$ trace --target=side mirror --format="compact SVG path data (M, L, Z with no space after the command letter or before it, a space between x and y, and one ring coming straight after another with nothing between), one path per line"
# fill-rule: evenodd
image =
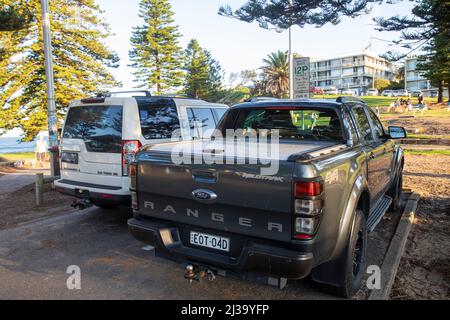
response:
M407 137L407 133L405 128L397 126L389 126L388 128L389 132L389 135L391 139L400 139L405 138Z

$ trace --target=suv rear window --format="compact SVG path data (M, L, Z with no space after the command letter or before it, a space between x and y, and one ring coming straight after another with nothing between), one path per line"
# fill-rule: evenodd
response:
M121 153L122 133L122 106L89 106L73 107L69 109L64 127L63 138L72 139L80 139L84 140L87 151L91 152L110 153Z
M317 108L283 108L277 108L249 109L241 111L236 122L234 129L244 129L244 133L253 131L259 134L261 130L278 130L280 138L287 139L337 140L344 140L340 120L337 114L333 109Z
M146 140L155 139L170 139L174 130L181 129L176 106L174 101L170 99L157 99L155 100L137 100L139 110L140 122L142 134Z

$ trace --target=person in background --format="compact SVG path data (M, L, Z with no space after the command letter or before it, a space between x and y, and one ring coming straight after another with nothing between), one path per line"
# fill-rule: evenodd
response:
M42 134L36 142L35 151L35 159L37 160L37 164L39 164L42 168L44 165L45 160L46 162L46 158L48 150L48 145L46 141L44 139Z
M423 104L424 98L422 93L420 93L418 97L418 104L421 105Z

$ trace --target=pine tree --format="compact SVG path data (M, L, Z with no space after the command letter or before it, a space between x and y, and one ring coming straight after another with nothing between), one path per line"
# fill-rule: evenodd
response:
M32 14L25 5L29 1L25 0L17 1L17 0L13 2L9 0L0 0L0 31L10 31L19 30L28 27L29 22L33 19Z
M406 16L401 16L397 15L389 18L379 18L375 19L378 25L378 31L394 31L401 32L399 39L395 40L394 43L406 49L406 53L400 54L394 51L387 52L385 57L391 60L399 60L415 50L422 50L424 53L419 56L419 60L422 60L421 69L432 82L439 87L439 93L438 102L442 102L444 98L442 94L445 84L449 85L449 73L450 31L450 1L436 0L415 0L415 5L411 11L412 15Z
M205 50L205 52L209 69L208 76L209 77L208 82L208 88L209 92L207 98L208 101L217 102L220 98L220 93L222 89L223 80L224 76L224 72L219 62L213 58L209 51Z
M197 40L193 39L189 43L185 53L185 60L186 58L185 67L186 74L185 85L185 90L186 94L192 97L211 101L215 101L219 98L218 93L221 88L223 75L221 67L217 61L213 59L211 53L201 47Z
M185 87L185 91L187 95L194 98L198 98L202 99L206 97L208 90L207 85L209 77L209 69L205 52L200 46L197 40L192 39L188 45L185 53L186 59L186 63L185 68L186 72Z
M238 19L245 22L250 22L257 21L262 28L268 28L273 25L278 28L285 29L293 25L303 27L306 25L312 25L320 27L328 23L338 24L343 16L355 17L365 13L367 5L374 2L382 2L379 0L248 0L241 8L234 10L228 5L220 7L219 14L221 15Z
M55 100L58 114L61 121L69 101L95 93L102 89L119 85L110 73L107 67L117 67L118 59L117 55L107 48L103 41L110 33L107 25L99 17L100 9L94 0L51 0L50 4L55 88ZM40 1L33 1L26 4L26 9L31 13L33 18L27 28L8 32L0 32L0 45L4 51L0 64L0 132L20 126L25 133L25 140L32 140L37 133L47 127L47 109L41 11Z
M438 102L443 102L443 95L444 87L447 86L448 93L450 98L450 52L449 37L445 37L444 35L437 35L424 49L425 53L418 56L419 63L417 66L417 70L422 72L423 76L431 81L432 85L438 88Z
M131 40L132 49L129 53L131 62L130 66L136 69L133 74L139 87L146 87L151 88L156 87L157 94L164 93L175 89L183 84L183 73L182 50L178 44L178 40L181 35L178 32L178 26L173 25L174 21L171 6L168 0L141 0L140 5L139 17L144 19L144 24L134 28Z

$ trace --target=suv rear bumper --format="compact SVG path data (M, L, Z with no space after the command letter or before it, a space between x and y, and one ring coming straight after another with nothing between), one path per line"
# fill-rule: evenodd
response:
M253 243L246 245L242 248L240 256L236 258L213 252L186 246L181 242L177 227L161 222L157 222L147 218L137 217L128 220L128 227L131 234L140 241L155 247L158 252L168 257L180 261L190 261L197 262L219 268L227 269L236 272L254 272L267 274L290 279L300 279L306 277L310 272L313 266L313 254L288 250L277 246L258 243Z
M79 198L84 199L88 199L95 203L109 205L107 204L120 205L131 205L131 194L118 194L117 192L121 190L120 188L113 189L108 186L95 185L95 189L91 184L61 179L56 181L55 182L55 187L58 192L69 195ZM88 192L80 193L80 190Z

